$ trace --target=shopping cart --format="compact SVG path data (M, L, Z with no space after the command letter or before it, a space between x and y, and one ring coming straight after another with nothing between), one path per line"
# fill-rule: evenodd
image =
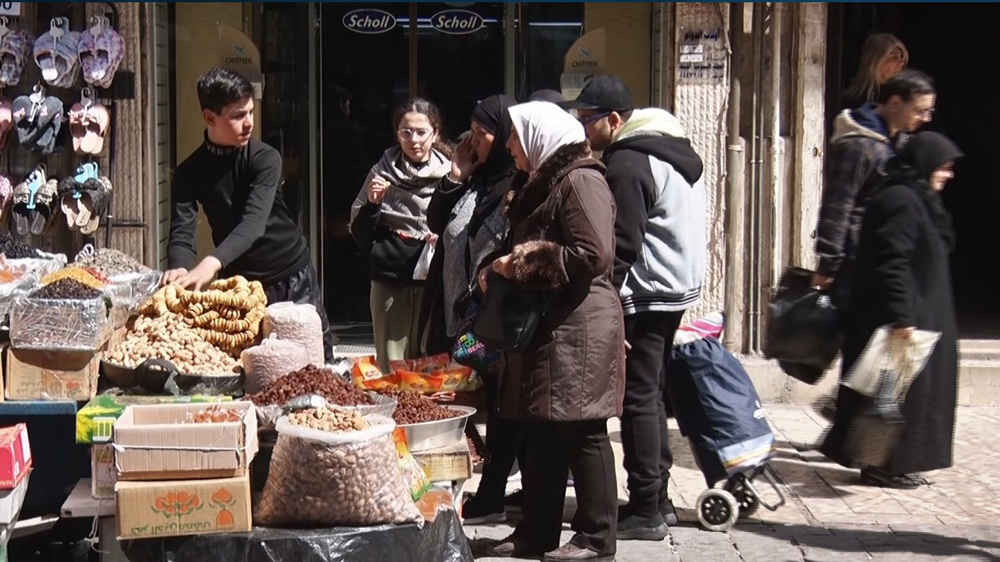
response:
M751 516L762 506L773 512L786 503L770 461L775 451L775 438L766 420L759 397L747 373L737 359L723 347L717 338L722 328L722 316L717 313L682 328L675 339L673 355L665 376L665 391L681 432L689 441L697 464L705 478L707 489L698 498L696 505L698 520L706 530L727 531L740 519ZM754 482L761 477L777 492L779 500L775 505L766 503Z

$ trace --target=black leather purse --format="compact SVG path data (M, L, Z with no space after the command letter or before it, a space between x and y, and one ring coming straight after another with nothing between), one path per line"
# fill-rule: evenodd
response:
M546 310L547 294L527 290L493 271L489 271L487 279L487 289L473 325L472 333L489 348L507 352L521 352L530 348L535 337L536 332L544 317Z

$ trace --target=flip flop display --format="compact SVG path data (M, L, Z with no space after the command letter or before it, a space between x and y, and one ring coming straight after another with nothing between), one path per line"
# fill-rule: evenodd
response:
M11 136L11 132L14 128L12 103L6 99L0 99L0 150L6 149L9 140Z
M125 42L123 37L111 27L110 22L107 17L95 16L90 19L95 25L83 32L78 45L79 58L83 72L84 82L103 88L108 88L112 83L114 76L124 57L125 51Z
M13 187L9 178L5 176L0 175L0 222L8 217L13 197Z
M41 235L49 231L54 221L52 220L56 212L55 200L58 190L58 182L54 179L48 179L45 183L40 186L35 195L35 202L34 214L31 218L31 225L30 232L34 235Z
M82 185L79 209L76 223L82 234L88 235L96 231L99 226L101 218L108 208L112 187L110 180L106 176L101 176L96 179L87 179Z
M67 227L71 230L79 230L81 226L77 224L81 209L81 202L83 185L86 181L99 178L99 170L96 162L86 162L77 167L76 175L64 178L59 184L58 190L62 212L66 219ZM81 221L84 225L89 224L89 216L87 221ZM89 209L84 209L89 214Z
M24 67L25 61L31 57L34 44L34 38L29 32L19 29L9 31L0 44L0 83L6 86L15 86L19 84Z
M54 96L46 96L44 89L40 86L36 86L34 92L28 96L20 96L12 102L12 118L16 128L19 142L23 147L38 151L45 155L51 154L57 146L57 138L62 126L64 108L60 99Z
M99 155L103 150L105 137L110 123L110 113L106 107L101 104L94 102L89 88L84 88L81 97L81 101L72 106L69 113L69 124L73 142L74 151L80 154Z
M51 19L50 30L39 37L35 42L33 51L35 62L41 70L42 77L49 85L65 88L71 87L75 84L80 67L78 47L81 35L79 32L69 31L69 18L60 17Z
M39 164L25 179L13 189L13 216L16 233L22 238L32 233L32 225L37 215L37 205L36 198L38 192L47 181L46 174L46 168L44 164Z

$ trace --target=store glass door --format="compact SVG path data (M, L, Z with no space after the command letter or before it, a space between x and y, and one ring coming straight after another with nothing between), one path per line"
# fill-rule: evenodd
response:
M447 3L415 3L337 4L328 3L321 6L321 93L323 121L320 186L326 223L323 240L323 275L327 309L333 323L369 323L369 274L367 254L354 243L347 229L351 205L371 167L396 140L391 121L393 110L412 96L422 96L437 104L443 114L445 139L454 140L468 128L470 114L480 99L504 92L504 39L502 3L451 4Z

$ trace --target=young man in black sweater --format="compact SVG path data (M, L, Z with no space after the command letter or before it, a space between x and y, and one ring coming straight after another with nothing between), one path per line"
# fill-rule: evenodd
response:
M243 75L216 67L200 78L197 87L203 118L207 126L204 143L176 168L173 180L171 225L168 249L168 269L163 276L163 284L178 283L186 288L201 289L215 278L239 275L262 283L270 303L289 301L314 305L323 323L325 359L331 361L333 342L316 272L310 260L306 241L280 192L282 158L274 148L252 138L254 101L252 85ZM196 225L199 204L204 211L211 229L215 250L196 265Z

